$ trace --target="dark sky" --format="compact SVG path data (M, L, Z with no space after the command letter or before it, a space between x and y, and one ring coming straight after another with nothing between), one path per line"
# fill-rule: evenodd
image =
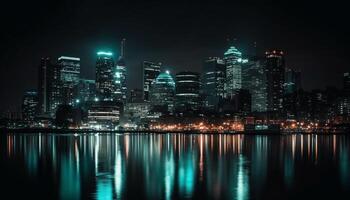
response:
M128 67L128 88L141 88L141 61L146 60L161 61L172 72L187 70L200 71L203 58L210 56L222 56L227 46L227 38L236 38L234 44L245 54L253 54L253 41L257 42L259 55L269 49L281 49L285 51L287 66L293 68L302 70L303 87L308 90L333 85L341 87L342 79L342 72L350 70L347 51L349 44L349 10L346 4L336 0L323 3L319 1L299 1L263 2L263 1L244 3L236 1L211 1L211 3L180 1L169 3L165 1L148 1L148 3L126 3L109 0L49 0L45 1L7 1L1 5L1 48L0 91L2 95L0 109L14 109L20 106L21 98L24 91L28 89L36 89L38 65L41 57L48 56L54 60L61 55L81 57L82 77L94 78L96 51L105 49L113 51L118 55L120 40L125 37L127 41L126 59Z

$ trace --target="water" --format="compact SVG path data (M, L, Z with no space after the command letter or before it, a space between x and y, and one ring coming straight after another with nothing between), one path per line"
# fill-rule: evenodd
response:
M0 139L0 165L1 199L31 198L36 199L183 199L191 198L200 199L311 199L350 199L350 136L342 135L300 135L278 136L218 135L162 134L111 134L88 134L82 135L64 134L60 135L52 134L1 134Z

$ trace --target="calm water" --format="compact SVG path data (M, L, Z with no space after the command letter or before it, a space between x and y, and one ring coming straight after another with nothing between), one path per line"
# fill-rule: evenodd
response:
M52 199L182 199L190 198L203 199L314 199L350 199L350 136L340 135L323 136L319 135L263 136L231 135L222 135L146 134L109 135L89 134L77 136L70 134L55 135L51 134L2 134L0 138L0 163L1 199L29 198Z

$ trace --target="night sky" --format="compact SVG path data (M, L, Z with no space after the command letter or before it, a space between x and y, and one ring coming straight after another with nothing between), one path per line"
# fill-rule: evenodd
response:
M257 4L252 2L243 4L235 1L226 2L212 1L213 3L178 1L169 4L164 1L151 1L147 3L124 3L108 0L52 0L48 1L8 1L1 3L1 50L0 87L1 97L0 111L19 108L23 92L28 89L36 89L39 58L48 56L55 60L62 55L80 57L82 77L94 79L96 54L97 50L111 50L118 56L121 38L127 38L126 58L128 70L128 88L141 88L141 61L146 60L162 62L172 72L187 70L200 71L203 60L209 56L222 56L228 46L228 39L245 54L254 54L253 43L257 41L257 52L262 55L265 50L280 49L286 52L286 62L288 67L302 70L302 87L308 90L333 85L341 88L342 80L342 73L350 70L348 58L349 34L349 13L348 6L340 1L328 1L324 3L317 1L307 3L300 1L277 3L271 1Z

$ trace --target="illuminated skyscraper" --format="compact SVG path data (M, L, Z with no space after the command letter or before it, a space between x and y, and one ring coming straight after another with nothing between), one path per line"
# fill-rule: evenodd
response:
M160 110L167 112L173 112L174 107L175 87L175 83L172 77L168 71L158 75L158 76L152 83L150 93L150 101L153 107L160 108Z
M62 93L62 103L64 104L73 105L74 103L74 87L78 86L80 74L80 58L62 56L58 58L58 64L60 67L60 76L62 87L61 89Z
M132 89L130 92L129 103L142 103L143 101L143 90L139 89L135 88L137 89Z
M38 81L38 90L39 110L39 114L43 114L48 112L49 110L49 95L50 91L49 84L49 76L48 72L50 67L51 69L52 65L50 59L51 58L41 58L41 61L39 66Z
M35 91L26 91L23 97L22 106L22 116L24 121L30 122L34 121L34 119L38 111L38 104L39 106L38 97L38 93Z
M224 61L222 59L215 57L211 57L204 61L203 68L202 82L203 84L203 92L205 96L205 108L211 110L217 109L218 104L220 100L220 99L224 98L225 89L224 91L226 69Z
M143 71L143 97L145 101L149 101L149 94L151 83L157 78L160 73L161 63L155 63L147 61L144 61L142 65Z
M115 95L114 100L116 100L124 103L124 104L126 103L127 95L127 90L126 79L127 75L126 70L126 65L123 58L121 57L120 57L117 63L116 67L115 76L114 81L115 79Z
M233 46L231 46L224 54L224 59L226 67L226 76L225 91L227 96L233 96L237 90L242 88L241 72L242 68L241 63L242 65L242 53L239 51Z
M95 80L84 79L80 79L78 84L75 88L75 95L73 95L77 98L74 100L78 103L80 103L91 102L95 100L96 96L96 89Z
M248 90L251 95L251 111L256 112L265 112L266 110L266 77L263 63L261 60L257 59L250 59L248 62L242 65L242 88Z
M101 51L97 53L96 70L96 82L95 80L96 86L97 98L102 101L110 101L115 99L113 99L116 95L116 85L115 78L116 74L115 65L113 57L113 54L110 52L103 52Z
M55 64L51 63L50 58L42 58L39 68L38 92L39 104L39 114L49 114L53 115L55 113L57 106L62 103L61 86L61 76L60 71L61 73L60 65Z
M266 78L267 101L267 111L273 112L277 114L281 113L283 109L284 82L285 64L284 53L281 51L277 51L273 50L275 51L266 52L265 70Z
M200 76L198 73L185 71L186 72L181 72L177 74L176 75L176 83L175 110L178 112L194 111L199 110L200 94L199 95L200 89Z

